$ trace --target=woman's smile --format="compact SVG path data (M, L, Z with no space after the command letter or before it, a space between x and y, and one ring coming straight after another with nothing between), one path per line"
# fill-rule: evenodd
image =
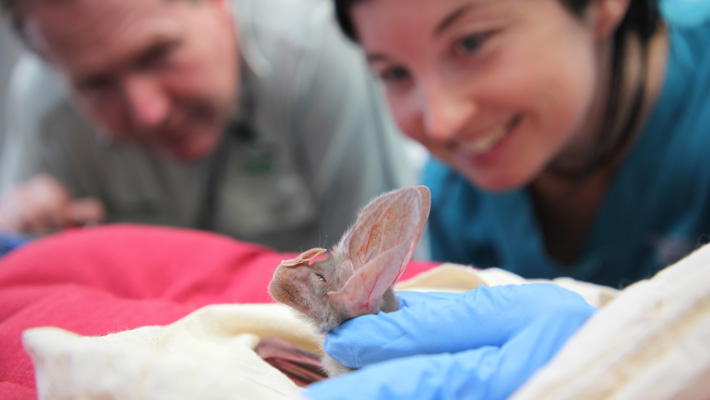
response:
M458 158L465 163L482 164L490 162L497 158L496 155L504 151L505 144L510 141L520 120L520 116L515 116L508 122L490 130L483 134L474 135L475 139L457 142L453 147L453 152L457 154Z

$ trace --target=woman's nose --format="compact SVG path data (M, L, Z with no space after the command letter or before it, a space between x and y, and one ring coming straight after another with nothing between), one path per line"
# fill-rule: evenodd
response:
M430 85L422 91L422 100L421 109L424 132L429 140L444 142L454 140L470 121L473 117L476 111L476 107L474 103L470 98L454 88L447 87L442 85Z
M139 75L125 78L123 85L124 96L126 104L128 115L134 128L139 132L154 129L164 123L167 119L169 112L170 100L157 79L148 75L143 76Z

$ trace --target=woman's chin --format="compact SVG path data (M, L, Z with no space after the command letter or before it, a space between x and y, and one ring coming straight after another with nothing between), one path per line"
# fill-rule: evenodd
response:
M518 189L530 183L530 179L519 174L491 171L483 173L479 172L470 173L464 173L464 176L475 186L482 190L495 193L500 193Z

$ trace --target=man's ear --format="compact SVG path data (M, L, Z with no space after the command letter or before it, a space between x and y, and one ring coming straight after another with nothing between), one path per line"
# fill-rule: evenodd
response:
M598 40L604 40L613 35L618 26L620 25L627 12L631 0L594 0L590 6L589 15L594 26L595 36Z

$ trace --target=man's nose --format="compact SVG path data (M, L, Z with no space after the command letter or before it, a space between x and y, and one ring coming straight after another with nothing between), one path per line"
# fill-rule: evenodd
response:
M155 128L164 123L169 114L170 100L157 79L148 75L138 75L124 78L123 89L128 115L133 128L139 131Z
M424 130L429 140L445 142L455 139L458 135L470 121L476 113L476 107L474 102L471 97L461 92L460 88L454 88L438 83L428 85L421 90L421 110Z

